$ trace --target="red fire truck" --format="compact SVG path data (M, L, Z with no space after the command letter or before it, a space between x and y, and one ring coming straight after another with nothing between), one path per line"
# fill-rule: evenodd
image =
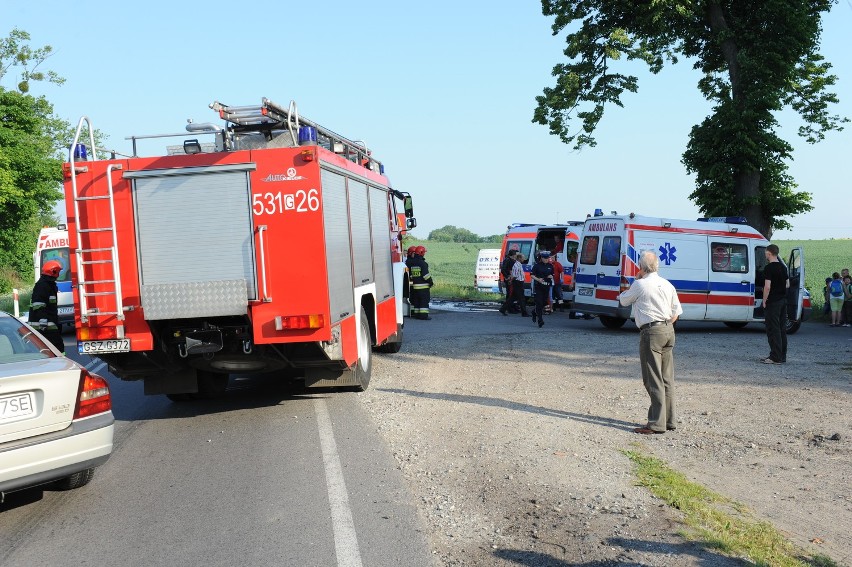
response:
M104 359L114 374L125 380L144 380L145 394L166 394L175 401L224 392L231 374L278 372L282 377L304 380L306 386L346 386L362 391L370 382L372 349L397 353L403 340L403 308L407 287L400 235L416 225L410 195L391 188L383 167L362 142L354 142L299 116L294 101L286 109L265 98L259 106L232 107L216 102L210 105L225 125L189 123L187 133L132 137L133 156L98 160L90 119L81 117L64 171L78 350ZM194 136L157 157L141 157L136 153L139 139ZM212 143L199 143L200 136L212 136Z

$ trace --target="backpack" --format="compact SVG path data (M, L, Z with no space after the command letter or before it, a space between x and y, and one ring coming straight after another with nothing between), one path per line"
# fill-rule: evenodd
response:
M831 297L842 297L844 294L843 290L843 286L840 280L836 279L831 282L829 286L830 292Z

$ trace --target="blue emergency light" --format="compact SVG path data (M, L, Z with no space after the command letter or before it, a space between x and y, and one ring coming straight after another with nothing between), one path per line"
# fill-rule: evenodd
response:
M740 216L730 216L728 217L714 217L698 218L697 221L708 222L714 222L734 224L748 224L747 218Z

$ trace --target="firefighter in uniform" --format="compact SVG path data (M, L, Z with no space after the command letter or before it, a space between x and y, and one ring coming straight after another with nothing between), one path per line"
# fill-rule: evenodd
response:
M431 318L429 314L430 290L434 283L429 272L428 264L425 260L426 249L422 246L418 246L410 259L408 264L411 280L411 285L412 317L417 319L430 320Z
M58 287L56 281L62 270L61 264L55 260L51 260L43 264L40 278L33 288L29 316L30 325L40 331L60 352L65 353L65 349L58 317Z

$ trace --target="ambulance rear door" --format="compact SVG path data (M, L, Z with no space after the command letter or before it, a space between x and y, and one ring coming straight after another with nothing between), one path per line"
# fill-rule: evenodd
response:
M755 301L755 274L760 260L757 256L763 250L753 246L751 240L715 235L710 235L708 239L709 245L709 288L707 320L738 322L748 321L752 319Z
M583 231L575 277L575 308L580 311L618 317L623 310L626 319L629 308L619 310L617 297L620 292L622 273L622 257L624 252L625 236L624 219L619 217L598 217L586 221Z
M787 265L789 280L789 287L787 295L788 320L791 322L800 322L808 318L803 312L804 301L806 293L805 286L805 268L803 247L792 248Z

